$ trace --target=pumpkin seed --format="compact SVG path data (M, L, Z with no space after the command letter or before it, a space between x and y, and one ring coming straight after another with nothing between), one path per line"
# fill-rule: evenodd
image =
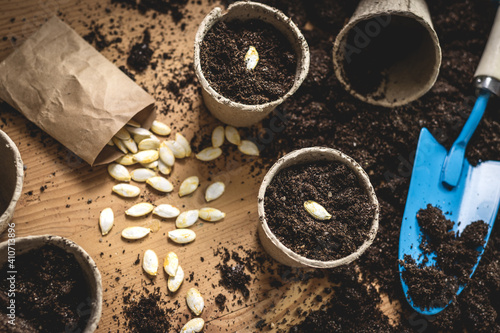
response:
M178 208L169 204L161 204L154 208L153 213L154 214L163 218L173 218L179 216L180 212Z
M195 232L189 229L176 229L168 232L168 237L173 241L176 243L182 244L189 243L195 240L196 236Z
M171 167L167 165L160 159L159 160L155 162L158 162L158 171L164 175L169 175L171 173L172 167Z
M182 145L177 141L172 140L168 140L164 142L165 146L167 146L172 152L176 159L177 158L181 159L185 157L186 157L186 151L183 145Z
M204 320L201 318L194 318L190 320L182 327L180 333L197 333L202 331L204 327Z
M111 208L106 208L100 212L99 223L101 230L101 232L103 236L107 235L113 226L114 220L114 216L113 212Z
M157 150L144 150L134 154L134 158L137 162L142 163L150 163L155 161L159 159L159 154Z
M124 128L122 128L114 135L121 140L126 140L131 138L130 133Z
M195 288L190 288L187 292L186 297L186 301L189 308L194 314L198 316L202 313L204 306L204 300L200 292Z
M169 276L174 277L175 277L179 264L179 260L177 255L173 252L169 252L165 258L164 261L163 266L165 271Z
M187 228L193 225L198 220L199 216L199 211L197 210L191 210L183 212L177 217L176 222L176 227L179 228Z
M175 140L177 142L184 148L185 152L185 157L189 157L190 156L192 152L189 141L181 134L180 133L176 133Z
M138 144L142 141L144 140L152 137L152 133L151 135L141 135L135 134L137 135L133 135L133 137L134 141Z
M178 265L175 276L169 276L167 285L169 290L172 292L176 292L178 290L184 279L184 272L181 266L179 265Z
M144 139L139 143L138 148L138 149L142 151L145 150L155 150L159 148L160 144L160 140L156 138L150 138L152 137Z
M310 200L308 200L304 202L304 207L307 212L316 219L321 220L327 220L331 219L332 215L328 213L326 209L318 203L314 201Z
M217 148L223 145L225 138L224 127L222 126L218 126L213 130L211 139L212 143L213 148Z
M138 152L138 148L136 143L135 142L132 138L129 138L125 140L122 140L123 143L129 152L134 153L134 154Z
M112 140L116 147L125 154L129 153L123 141L116 137L113 137Z
M123 197L135 197L139 195L141 190L137 187L133 185L127 184L118 184L114 186L113 186L112 190L117 194Z
M115 146L115 145L112 140L112 139L108 141L107 145L110 146Z
M257 66L259 59L259 55L255 47L254 46L250 46L244 58L244 62L245 60L247 70L252 70Z
M259 156L260 153L258 148L256 144L253 142L249 140L242 140L238 148L243 154L248 155L255 156Z
M209 202L215 200L221 196L224 193L225 189L225 185L224 183L219 181L212 184L208 186L206 190L205 197L206 201Z
M161 222L157 219L152 219L143 226L151 230L151 233L154 233L160 230L160 228Z
M196 176L192 176L187 178L181 183L179 190L179 197L182 197L188 195L192 193L198 188L199 184L199 178Z
M156 276L158 271L159 262L156 253L152 250L149 249L145 251L143 259L143 268L146 273L152 276Z
M137 163L137 162L134 158L133 154L128 153L115 160L116 163L126 166L132 165Z
M142 166L145 168L152 170L156 170L158 167L158 160L148 163L141 163L141 167Z
M213 160L217 158L222 154L222 150L219 148L210 147L204 149L196 155L196 158L202 161L209 161Z
M175 157L172 151L165 145L164 146L160 146L159 151L159 156L162 161L163 162L168 166L172 167L173 166L175 161Z
M153 177L156 175L154 171L150 169L146 168L136 168L138 169L134 169L131 173L131 179L137 182L144 182L149 178Z
M162 122L155 120L154 120L151 127L152 132L158 135L165 136L169 135L171 132L171 130L169 126Z
M127 124L129 126L137 128L142 126L141 125L139 122L138 122L132 119L128 121Z
M173 191L173 187L172 183L163 177L159 176L155 176L148 179L146 182L148 184L158 191L165 192L165 193Z
M108 168L108 173L115 179L119 181L123 181L128 182L131 180L131 176L129 172L126 167L120 164L113 163L108 165L107 170Z
M128 132L134 135L138 135L147 137L151 137L152 133L146 129L139 127L127 126L125 127Z
M134 205L127 210L125 212L126 215L134 217L137 217L146 215L153 211L154 207L152 204L144 202L145 203L139 203Z
M151 229L143 227L135 226L131 227L128 227L123 230L121 234L123 238L130 240L135 240L140 239L144 237L150 233Z
M235 127L229 125L225 127L225 136L227 140L231 143L235 145L240 145L241 141L240 135L238 131Z
M205 221L214 222L218 221L222 219L226 216L226 214L217 209L213 208L209 208L207 207L205 208L201 208L199 211L199 217Z

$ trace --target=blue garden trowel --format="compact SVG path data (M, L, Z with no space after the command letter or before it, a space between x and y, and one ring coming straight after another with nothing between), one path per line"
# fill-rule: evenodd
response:
M412 173L409 191L400 233L399 254L400 263L406 255L410 255L419 265L424 259L422 250L419 246L423 235L416 218L417 212L421 209L425 209L428 203L450 214L446 217L455 222L454 229L459 235L467 225L478 220L482 220L490 226L485 240L487 243L500 205L500 161L489 161L481 162L476 166L472 167L464 156L467 145L483 115L491 94L500 95L500 9L498 9L494 25L485 50L475 75L475 82L480 91L474 107L464 127L449 152L438 142L426 128L422 129L420 135ZM410 305L418 312L425 315L433 315L438 313L450 304L430 304L425 308L416 307L408 294L408 287L401 277L403 290ZM430 254L425 265L429 266L435 264L435 254ZM474 272L484 251L486 244L480 250L478 260L472 270L471 277ZM464 286L460 286L457 295L463 290ZM399 264L400 278L403 267Z

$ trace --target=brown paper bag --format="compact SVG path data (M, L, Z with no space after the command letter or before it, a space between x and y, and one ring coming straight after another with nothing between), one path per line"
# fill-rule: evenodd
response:
M116 148L107 146L107 142L132 118L142 124L144 128L149 128L156 115L153 109L154 99L113 64L79 36L74 30L54 16L0 64L0 98L18 110L31 121L91 165L107 163L122 155Z

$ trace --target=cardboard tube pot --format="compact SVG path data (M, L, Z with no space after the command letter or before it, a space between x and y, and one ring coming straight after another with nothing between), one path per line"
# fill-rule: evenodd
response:
M347 25L341 31L334 42L333 55L335 74L346 90L359 99L368 103L388 107L393 107L405 104L417 99L426 93L435 84L441 63L441 50L438 38L432 24L428 8L424 0L390 0L386 1L368 0L362 0Z
M266 174L260 187L258 195L258 212L260 221L258 227L260 241L267 253L271 255L274 259L283 264L294 267L330 268L348 264L360 257L365 250L370 246L375 238L378 229L379 221L379 204L374 190L366 173L357 162L350 157L337 150L323 147L311 147L294 151L284 156L276 162ZM354 252L342 258L329 261L313 260L298 254L282 244L268 226L266 218L266 214L264 205L266 192L267 188L275 176L282 170L292 166L297 165L325 161L339 162L344 164L352 170L357 177L360 185L369 197L370 203L376 206L371 226L366 239L362 245Z
M0 170L3 170L0 174L0 233L4 231L13 217L16 204L20 197L22 189L24 176L23 163L18 149L14 143L7 134L0 130Z
M237 2L228 7L227 12L223 14L221 8L214 8L205 18L200 25L195 38L194 55L195 72L202 86L202 93L205 104L209 111L217 118L227 124L238 127L247 127L259 122L298 89L307 75L309 69L310 59L308 44L298 28L290 19L277 9L256 2ZM297 69L293 86L284 96L271 102L257 105L248 105L232 101L220 94L212 88L203 73L200 58L200 49L205 36L212 26L221 20L231 21L236 19L243 20L258 19L271 24L287 38L296 52L297 58Z
M46 245L52 245L60 248L70 254L72 254L82 269L84 276L89 288L90 296L90 304L86 304L82 309L86 311L90 308L89 318L85 327L79 327L72 330L84 333L91 333L96 330L99 322L102 310L102 284L101 275L95 263L88 253L82 248L71 240L59 236L47 235L33 236L15 238L15 255L19 256L31 250L36 250ZM0 243L0 267L7 263L8 257L8 241ZM56 261L53 265L57 265Z

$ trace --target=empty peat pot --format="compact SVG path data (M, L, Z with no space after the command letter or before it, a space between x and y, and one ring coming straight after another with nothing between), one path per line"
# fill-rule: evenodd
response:
M358 163L348 156L337 150L323 147L311 147L294 151L282 157L273 165L264 178L258 193L258 211L260 221L258 227L260 241L267 253L282 264L294 267L330 268L347 264L358 258L372 243L378 230L379 206L374 190L367 175ZM330 218L323 219L315 217L306 210L304 203L312 199L319 203L331 214ZM358 215L363 217L357 220ZM306 247L307 253L303 251Z
M6 229L14 214L14 210L17 202L21 194L24 176L23 163L18 149L12 140L8 137L6 133L0 130L0 170L2 171L0 174L0 233Z
M205 104L209 111L217 118L227 124L238 127L250 126L260 121L297 90L307 75L309 69L310 59L308 44L298 28L290 19L277 9L258 3L245 1L235 3L228 7L227 11L223 14L221 8L214 8L205 18L200 25L195 38L194 55L195 72L202 86L202 93ZM201 53L205 37L214 25L220 22L247 22L257 20L275 28L285 39L290 45L292 50L295 54L296 67L294 73L292 73L293 83L286 93L280 97L260 104L238 102L222 95L209 83L202 67ZM260 64L270 50L257 49L260 59L255 67L261 66L262 70L267 70ZM251 48L238 51L241 57L249 54ZM205 47L204 51L209 52L214 51ZM269 69L268 74L277 72ZM247 57L242 65L246 64ZM261 87L266 88L265 83ZM226 49L230 48L222 46Z
M362 0L350 20L338 35L334 43L333 54L334 67L336 76L349 93L361 100L371 104L389 107L394 107L408 103L424 95L435 84L441 63L441 50L438 38L433 26L427 5L424 0L389 0L385 1L371 0Z
M0 267L6 276L10 276L12 270L16 271L14 281L5 279L1 284L2 293L9 294L4 289L8 290L14 285L16 289L15 302L15 318L16 330L30 332L34 331L51 332L58 331L92 333L97 329L102 310L102 284L101 275L94 261L86 251L71 240L58 236L46 235L17 238L0 243ZM0 312L0 319L7 317L11 312L10 308L4 307ZM16 258L13 262L14 270L5 266L12 264L11 258ZM77 318L77 322L67 319L72 315ZM32 326L43 323L45 326L41 328ZM55 318L64 318L59 323Z

